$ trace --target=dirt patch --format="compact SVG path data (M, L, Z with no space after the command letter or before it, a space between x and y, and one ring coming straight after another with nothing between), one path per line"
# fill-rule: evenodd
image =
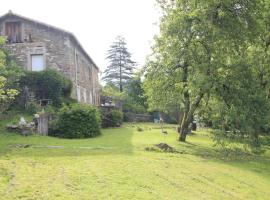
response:
M174 148L165 143L161 143L154 145L151 147L146 147L145 150L148 151L162 152L175 153L185 154L187 152L182 151L178 151Z
M167 144L165 143L159 143L161 144L156 144L155 146L164 151L171 152L175 151L175 149Z

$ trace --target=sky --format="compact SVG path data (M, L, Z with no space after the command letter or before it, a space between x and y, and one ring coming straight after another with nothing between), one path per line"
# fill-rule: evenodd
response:
M73 33L78 39L90 56L102 71L105 70L107 64L106 57L106 53L112 43L118 35L124 36L127 42L127 46L129 50L133 55L133 60L137 62L141 66L144 64L146 56L152 52L150 48L153 41L154 34L158 34L158 23L160 15L155 0L47 0L43 1L31 0L9 0L1 2L0 15L4 15L10 10L15 13L21 15L58 27Z

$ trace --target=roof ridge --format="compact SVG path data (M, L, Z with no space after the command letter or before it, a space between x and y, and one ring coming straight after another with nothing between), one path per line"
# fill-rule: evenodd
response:
M96 64L86 51L81 44L74 34L72 32L64 30L64 29L51 25L37 20L23 16L13 12L14 11L9 10L9 12L1 16L0 15L0 19L9 16L13 16L21 18L27 21L29 21L33 22L37 24L42 24L40 25L46 26L52 29L59 30L57 31L63 32L72 37L79 47L88 58L94 65L98 70L99 70L98 66Z

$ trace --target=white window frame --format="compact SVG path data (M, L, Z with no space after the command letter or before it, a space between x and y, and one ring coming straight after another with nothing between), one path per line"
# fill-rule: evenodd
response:
M84 87L83 90L83 96L85 104L87 101L87 94L86 93L87 91Z
M32 54L30 55L31 63L31 71L42 71L46 69L45 63L44 56L43 54ZM34 57L39 58L39 59L40 60L36 59L36 63L38 63L37 65L40 65L40 66L37 67L37 69L33 69L36 67L32 67L34 66L33 63L33 59ZM41 62L41 64L39 63L37 62Z
M81 95L80 86L77 86L77 99L79 103L81 100Z
M93 104L93 96L91 90L89 93L89 99L91 104Z

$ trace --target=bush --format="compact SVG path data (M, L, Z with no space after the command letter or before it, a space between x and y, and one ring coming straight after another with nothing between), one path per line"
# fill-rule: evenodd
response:
M72 88L72 82L68 79L56 71L51 69L50 69L45 70L40 72L28 71L27 71L20 81L21 93L21 94L25 93L23 91L26 86L29 90L29 92L33 93L37 99L37 100L46 99L51 99L54 106L62 106L60 105L66 101L64 100L70 98L70 96Z
M101 120L100 119L100 115L97 109L91 106L78 104L74 104L69 107L66 106L61 109L58 115L58 118L54 124L53 122L53 127L50 127L54 130L51 130L51 135L64 138L89 138L97 136L101 134L100 127Z
M34 102L32 102L28 104L25 110L27 113L32 115L37 113L38 112L42 110L42 107Z
M120 127L123 121L123 113L121 111L117 110L113 110L109 112L108 113L103 115L102 122L102 126L105 127Z
M18 67L14 61L9 59L9 56L6 51L3 50L2 46L5 40L3 37L0 37L0 113L2 113L6 111L10 108L11 108L13 103L19 92L18 81L23 74L23 70L19 67Z

